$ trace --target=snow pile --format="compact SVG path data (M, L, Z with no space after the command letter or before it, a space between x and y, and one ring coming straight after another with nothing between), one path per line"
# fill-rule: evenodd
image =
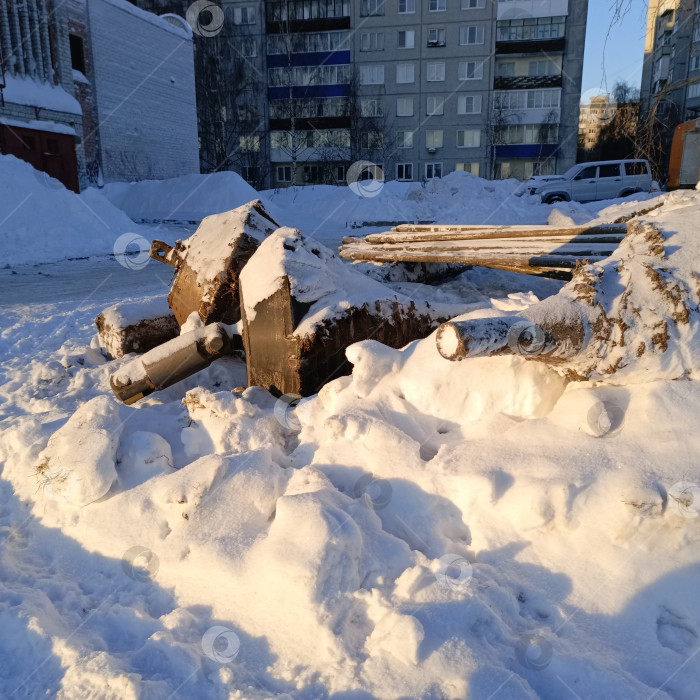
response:
M385 222L412 222L425 221L446 224L454 223L469 224L495 223L504 224L529 223L545 223L552 208L531 197L521 197L516 194L520 183L514 180L488 181L465 172L454 172L441 179L430 180L426 183L389 181L381 187L376 195L367 197L359 196L351 188L320 185L271 190L263 193L272 203L285 213L284 222L301 230L307 235L313 235L318 231L350 228L354 225L381 225Z
M18 349L31 326L3 321L1 340L12 355L0 365L0 455L3 476L40 522L25 524L27 511L0 487L0 532L7 591L0 654L21 650L17 663L0 678L0 692L46 690L69 697L275 698L368 697L390 700L405 698L646 698L694 700L700 687L698 575L700 571L700 487L698 475L700 392L692 378L658 382L658 372L616 373L613 382L569 382L549 366L512 355L450 363L438 355L434 335L396 351L369 340L348 348L354 375L337 379L299 405L256 388L240 389L241 364L220 360L195 378L129 407L117 406L108 389L109 374L126 361L104 362L85 326L95 311L74 311L77 338L65 344L54 338L28 358ZM645 220L659 226L658 237L631 236L620 256L611 259L600 292L602 309L619 308L627 282L638 289L629 313L671 312L653 294L656 276L636 278L628 254L657 273L691 281L700 193L678 193ZM537 295L506 288L513 275L475 270L467 273L478 306L467 317L510 314L537 305ZM41 480L45 458L91 489L77 498L63 498ZM689 358L699 355L693 332L669 327L669 353ZM85 463L67 463L69 439L84 444L84 429L97 436ZM273 251L297 235L282 229L262 243ZM681 299L696 299L697 286L681 290ZM657 257L660 236L668 259ZM697 327L694 307L688 322Z
M181 221L200 221L210 215L227 212L251 201L262 198L241 176L234 172L227 171L203 175L190 175L164 180L147 180L129 183L108 183L101 191L106 198L136 221L172 220ZM268 208L268 203L263 200L264 206ZM274 211L271 207L271 212L274 218Z
M529 319L546 327L561 323L569 325L575 322L582 326L585 335L582 350L557 366L571 377L602 380L613 377L616 383L678 378L695 375L700 369L700 287L696 263L700 256L700 241L691 223L700 216L700 193L677 191L666 197L662 206L631 222L627 235L610 258L576 269L572 280L557 295L531 307L526 314Z
M122 234L139 230L127 216L112 205L97 191L89 190L79 195L64 188L62 184L44 173L34 170L32 166L12 156L0 155L0 243L3 264L14 264L48 262L69 258L112 253L116 242Z

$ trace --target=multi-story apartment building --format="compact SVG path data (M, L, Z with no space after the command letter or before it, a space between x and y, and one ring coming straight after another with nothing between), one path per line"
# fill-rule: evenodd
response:
M611 102L610 95L605 94L597 96L591 98L588 104L582 104L580 108L579 125L579 148L584 151L592 149L597 144L601 131L601 127L609 123L614 117L617 106L614 102Z
M653 109L658 116L677 123L700 115L700 2L696 0L649 0L644 64L641 89L642 108L645 113Z
M282 186L295 183L344 182L348 165L362 158L382 168L386 179L427 180L461 169L486 177L520 177L565 170L576 161L579 106L588 0L219 0L224 22L215 36L194 36L198 78L198 115L203 170L231 166L257 185ZM134 1L157 11L184 12L182 0ZM211 3L204 22L213 24Z

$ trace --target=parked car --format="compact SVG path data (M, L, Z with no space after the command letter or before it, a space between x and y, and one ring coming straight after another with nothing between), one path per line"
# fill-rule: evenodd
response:
M624 197L637 192L650 191L652 186L652 174L647 160L621 160L584 163L575 165L562 175L533 178L525 184L530 195L539 195L544 203L550 204L555 202L572 200L582 202Z

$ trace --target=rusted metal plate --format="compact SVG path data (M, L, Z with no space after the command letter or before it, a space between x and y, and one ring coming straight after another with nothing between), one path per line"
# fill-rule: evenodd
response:
M119 358L133 352L144 353L170 340L179 334L180 329L175 317L168 307L166 300L162 298L155 300L148 300L140 302L124 302L105 309L95 320L98 330L98 339L100 346L111 359Z
M154 241L150 255L154 259L176 268L176 277L167 301L181 326L193 312L197 312L203 323L223 322L229 324L240 321L239 274L262 240L279 227L258 199L236 209L204 219L195 233L185 241L179 241L172 247L159 241Z

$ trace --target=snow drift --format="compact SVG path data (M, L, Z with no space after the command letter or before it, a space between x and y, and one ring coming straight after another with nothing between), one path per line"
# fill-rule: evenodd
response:
M80 195L66 189L61 183L13 156L0 155L0 243L2 264L12 264L50 262L69 258L112 253L116 242L120 235L139 229L123 212L116 208L96 190L88 190Z

